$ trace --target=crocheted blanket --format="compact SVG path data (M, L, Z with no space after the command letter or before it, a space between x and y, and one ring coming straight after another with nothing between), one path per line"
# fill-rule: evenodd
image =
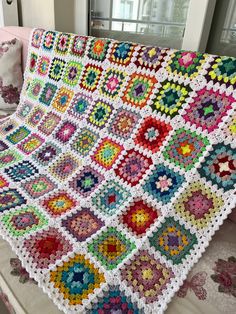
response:
M236 59L192 52L143 46L136 44L36 29L32 35L20 104L18 110L0 126L0 235L10 243L29 273L60 309L67 313L162 313L173 296L182 284L192 266L201 256L213 235L230 212L235 202L236 155L235 150L235 113Z

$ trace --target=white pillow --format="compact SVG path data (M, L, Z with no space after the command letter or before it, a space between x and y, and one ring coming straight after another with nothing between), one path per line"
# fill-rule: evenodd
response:
M18 39L14 39L10 41L0 42L0 117L2 117L11 114L15 111L17 106L19 102L20 93L22 85L23 79L21 64L21 57L22 43Z

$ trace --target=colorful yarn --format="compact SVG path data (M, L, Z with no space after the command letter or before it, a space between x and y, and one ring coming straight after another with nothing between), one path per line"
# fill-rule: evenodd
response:
M235 147L236 119L235 109L236 63L234 57L222 57L188 51L169 49L39 29L35 29L32 33L20 102L15 113L0 122L0 235L9 242L18 255L26 270L64 313L91 313L162 314L192 267L203 253L211 238L235 205L236 159Z

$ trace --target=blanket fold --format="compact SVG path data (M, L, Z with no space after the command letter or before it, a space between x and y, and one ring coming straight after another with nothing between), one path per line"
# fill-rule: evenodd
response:
M192 266L198 261L216 231L235 205L236 151L235 133L236 59L173 49L144 46L138 44L35 29L32 34L20 104L16 112L0 125L0 235L8 241L29 273L60 309L67 313L163 313L174 294L182 284Z

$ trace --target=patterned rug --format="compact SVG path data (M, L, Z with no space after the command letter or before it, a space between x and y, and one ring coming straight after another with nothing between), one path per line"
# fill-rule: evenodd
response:
M62 311L70 313L163 313L172 297L182 284L189 271L201 256L215 232L223 222L235 204L236 155L235 149L236 117L235 113L236 59L192 52L143 46L136 44L36 29L32 35L20 104L17 112L0 125L0 233L10 244L31 276Z

